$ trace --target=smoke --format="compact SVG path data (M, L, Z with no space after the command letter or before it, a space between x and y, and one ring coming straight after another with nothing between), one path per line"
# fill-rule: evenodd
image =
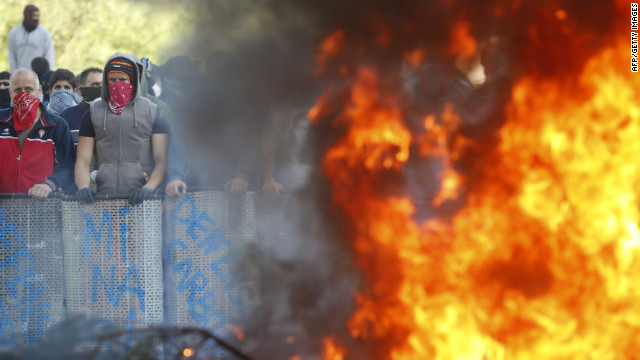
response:
M262 135L274 115L291 108L308 110L322 93L328 91L337 108L319 120L305 139L311 181L288 198L287 210L262 220L260 229L269 233L287 228L287 236L261 243L260 261L262 274L263 307L249 326L248 336L259 338L259 345L254 351L256 358L280 358L319 354L322 337L333 333L348 341L346 324L353 309L353 294L361 286L358 271L352 267L348 226L331 206L331 190L318 166L323 154L341 135L344 129L333 127L332 118L344 105L341 100L353 80L356 68L373 64L380 72L383 86L403 93L402 75L406 54L417 49L424 52L423 63L435 66L414 74L418 83L407 104L407 126L414 131L416 116L436 111L443 102L452 102L465 119L460 133L477 141L479 148L462 155L456 167L467 179L465 185L469 190L484 171L483 154L491 151L496 143L495 135L504 122L504 111L514 81L524 75L542 79L550 77L573 79L588 58L610 42L616 9L610 2L552 1L397 0L338 1L286 0L256 0L251 1L191 1L190 6L199 14L193 25L196 32L181 41L190 57L203 62L202 72L190 80L194 85L181 89L190 100L177 110L177 120L189 158L202 171L208 171L203 184L220 187L237 169L238 164L246 165L251 189L259 190ZM470 36L476 40L479 53L488 44L496 44L494 81L487 85L483 102L470 105L471 89L463 95L452 95L451 79L468 80L457 66L461 53L451 46L453 29L460 20L468 22ZM323 72L318 74L318 58L323 40L338 30L345 33L340 53L327 57ZM367 354L367 343L349 343L351 354ZM453 214L462 203L448 203L438 211Z

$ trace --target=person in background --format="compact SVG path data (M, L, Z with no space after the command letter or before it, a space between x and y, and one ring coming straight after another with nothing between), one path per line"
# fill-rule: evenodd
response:
M50 114L40 102L41 88L36 74L31 69L23 68L15 71L10 78L10 93L13 98L13 107L0 110L0 193L27 193L31 196L40 199L45 199L53 191L65 190L72 184L75 153L69 129L65 121L57 115Z
M157 66L154 66L153 72L155 73L155 81L153 85L152 86L153 91L155 96L159 98L161 96L162 92L162 76L163 76L162 72L162 68Z
M140 72L140 96L147 98L160 107L160 109L163 113L165 118L170 124L175 122L175 115L172 108L165 102L159 99L154 93L151 85L153 82L152 73L157 66L151 63L148 57L142 57L136 64ZM192 81L191 85L193 85Z
M10 69L13 73L17 68L30 68L32 60L37 57L45 57L49 64L50 68L54 68L54 46L52 38L48 30L39 24L40 14L39 9L34 5L30 4L25 7L23 13L24 19L21 25L16 26L10 30L8 38L8 50Z
M206 158L198 158L203 152L192 154L186 141L193 141L193 135L181 136L180 131L188 127L187 123L171 124L175 127L169 147L167 181L165 192L168 196L177 196L195 187L204 186L217 190L223 190L231 194L241 195L252 189L256 189L259 176L256 165L258 156L259 138L260 129L257 122L261 119L257 99L250 89L237 79L241 71L237 60L232 53L218 50L208 55L204 77L206 84L198 86L191 73L192 69L181 69L178 64L189 64L183 58L169 59L163 68L163 83L162 94L173 107L176 114L186 114L184 122L198 117L207 119L200 128L201 134L207 134L208 144Z
M91 102L100 97L102 85L103 75L102 70L96 67L91 67L82 71L78 77L78 92L82 97L82 103L69 107L60 113L60 116L66 120L70 128L72 136L74 140L74 145L77 146L78 134L83 114L89 109Z
M202 76L198 70L198 63L186 56L182 55L169 58L162 67L163 78L162 82L163 86L159 99L166 103L172 108L174 112L179 113L180 109L183 109L191 103L192 99L189 95L191 90L190 87L199 82Z
M108 59L103 72L103 82L100 98L92 102L89 109L83 116L79 132L75 170L76 196L83 203L93 203L95 199L90 188L90 168L95 152L95 159L97 194L129 194L129 204L134 205L142 203L155 189L161 186L166 172L168 137L168 124L160 108L150 100L141 96L139 60L134 55L117 52Z
M7 108L11 106L10 83L10 73L5 71L0 73L0 109Z
M262 177L262 192L264 196L274 198L280 197L282 192L291 193L301 189L308 179L310 169L308 151L308 134L312 125L306 115L311 105L303 102L298 103L289 100L272 110L261 139L260 158L260 166Z
M50 86L50 99L47 105L47 110L52 113L58 115L63 111L70 107L77 105L75 98L75 93L77 90L77 85L75 79L75 75L70 71L66 69L58 69L53 72L49 80Z
M31 64L31 68L38 76L39 82L43 89L41 101L47 104L49 100L49 95L50 91L48 83L49 80L53 71L49 68L49 63L46 58L42 57L37 57L32 60Z

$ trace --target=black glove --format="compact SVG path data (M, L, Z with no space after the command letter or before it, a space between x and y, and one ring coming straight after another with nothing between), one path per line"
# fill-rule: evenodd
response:
M79 201L86 204L92 203L96 202L93 194L89 187L87 187L82 189L77 190L75 195Z
M141 187L132 191L129 197L129 203L133 206L140 204L146 199L148 195L152 193L151 189L145 186Z

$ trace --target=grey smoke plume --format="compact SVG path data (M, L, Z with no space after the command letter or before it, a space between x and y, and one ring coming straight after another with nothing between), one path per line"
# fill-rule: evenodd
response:
M613 5L605 2L561 1L522 1L518 5L498 0L482 2L467 0L420 1L416 0L321 1L303 0L256 0L252 1L193 1L188 4L199 11L194 26L198 31L195 37L185 39L193 59L206 59L212 51L224 50L217 66L209 66L202 85L194 87L184 111L184 122L179 123L187 135L190 156L202 163L215 159L250 157L257 160L258 145L266 121L273 112L292 103L309 108L321 92L331 87L337 103L352 78L340 74L341 64L351 69L364 64L374 64L391 80L384 85L398 88L403 54L417 48L425 49L427 62L453 67L455 56L448 49L452 25L461 18L470 21L472 34L480 43L494 37L504 39L509 68L502 80L496 83L490 110L463 130L467 135L485 143L488 150L493 146L493 135L503 123L503 109L508 96L512 80L525 73L538 77L567 76L574 73L592 53L609 40L604 35L612 27ZM292 197L292 210L286 214L274 214L263 226L271 230L279 226L292 227L287 241L263 244L260 260L263 277L263 306L250 325L247 334L261 339L254 353L256 358L287 358L294 355L318 357L322 337L337 333L350 347L350 358L368 358L369 344L349 340L345 325L353 309L353 293L360 286L358 272L350 266L351 250L348 240L349 227L330 206L330 190L318 167L322 154L340 135L342 130L333 128L328 115L314 130L308 141L315 167L311 183ZM343 52L330 59L321 77L311 76L317 65L315 56L323 39L340 28L346 33ZM459 167L469 180L484 173L474 165L482 163L482 154L463 154ZM562 23L552 15L560 8L570 14L571 22ZM578 28L581 33L590 33L588 45L572 38ZM223 111L243 115L221 121ZM388 34L389 42L379 41L380 34ZM253 161L253 170L258 169L260 163ZM377 348L383 355L387 348Z

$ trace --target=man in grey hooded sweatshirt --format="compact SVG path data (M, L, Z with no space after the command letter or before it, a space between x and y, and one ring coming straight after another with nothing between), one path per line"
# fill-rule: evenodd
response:
M129 194L129 201L131 205L142 203L146 197L159 187L164 180L167 164L168 132L168 124L162 110L150 100L142 96L140 81L140 70L137 65L138 59L132 55L118 52L111 56L106 63L103 74L104 78L100 98L91 103L90 110L84 114L79 131L75 172L75 181L78 188L76 195L81 202L90 203L95 201L90 186L90 166L95 152L96 183L98 195L116 194Z

